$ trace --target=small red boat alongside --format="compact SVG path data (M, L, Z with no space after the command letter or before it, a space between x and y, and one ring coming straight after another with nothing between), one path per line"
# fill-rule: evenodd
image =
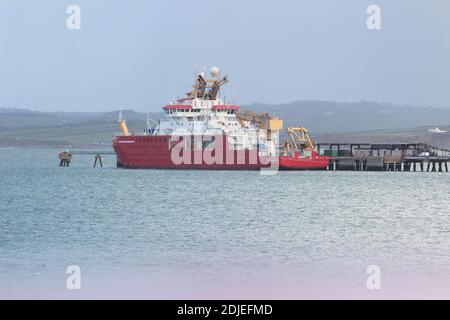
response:
M303 127L296 128L288 128L289 140L285 141L283 150L284 154L279 157L279 168L282 170L326 170L330 163L331 158L327 156L322 156L317 154L316 147L309 134L307 129Z
M301 157L297 155L295 156L279 156L279 166L280 170L325 170L328 168L330 161L330 157L324 156Z
M283 170L326 170L329 164L329 157L317 155L315 147L305 128L288 128L289 140L279 149L279 133L283 126L283 120L264 114L242 109L237 105L225 103L220 97L220 88L228 82L228 77L221 77L218 67L212 67L210 79L202 72L197 74L193 88L185 97L172 102L162 108L166 114L166 119L155 121L147 119L147 127L142 134L135 134L129 131L125 119L119 115L121 134L114 137L112 142L117 158L117 167L141 169L190 169L231 170L253 170L272 167Z

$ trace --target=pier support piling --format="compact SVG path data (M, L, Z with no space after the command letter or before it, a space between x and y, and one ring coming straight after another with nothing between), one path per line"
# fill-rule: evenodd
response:
M66 151L59 153L59 157L60 161L59 166L62 167L69 167L69 165L72 159L72 156L76 154L81 155L94 155L94 160L93 167L97 167L97 165L98 165L103 168L103 164L102 157L105 155L115 155L115 152L111 150L101 150L103 151L95 150L80 150L70 151L70 153L67 149Z
M102 158L100 154L96 154L95 157L95 158L94 162L93 167L96 167L97 166L97 162L99 163L100 167L102 167L103 169Z
M60 160L59 167L68 167L70 166L70 162L72 158L72 154L70 152L66 151L59 153L59 158Z

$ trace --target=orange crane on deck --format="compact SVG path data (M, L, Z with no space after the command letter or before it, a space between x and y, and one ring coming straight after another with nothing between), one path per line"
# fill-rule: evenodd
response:
M285 141L284 146L286 154L291 154L291 150L298 155L302 151L311 151L311 153L316 153L316 145L312 140L309 134L307 129L303 127L288 127L288 134L290 139L290 143L288 140Z

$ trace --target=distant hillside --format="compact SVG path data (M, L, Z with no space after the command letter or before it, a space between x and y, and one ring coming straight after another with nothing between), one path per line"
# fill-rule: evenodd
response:
M450 108L446 109L439 108L406 106L400 106L370 102L346 103L341 103L322 101L296 101L291 103L275 105L257 104L246 106L246 108L262 112L268 112L279 116L285 120L285 126L302 126L307 127L312 133L332 133L353 132L373 130L386 130L410 128L425 126L442 126L450 124Z
M64 146L85 146L99 144L109 144L114 134L119 131L117 122L119 113L119 110L104 113L98 112L39 112L27 110L15 109L0 109L0 146L53 146L57 147ZM122 113L126 120L131 131L140 132L145 128L147 114L136 112L132 110L123 110ZM158 113L154 113L149 115L154 119L160 118L162 114Z
M261 104L251 104L243 108L277 115L284 119L285 127L301 125L307 127L317 141L340 141L344 142L349 140L367 142L404 140L405 142L430 139L438 145L449 147L449 134L428 134L428 127L450 128L450 109L429 108L408 106L399 106L370 102L348 103L341 103L321 101L296 101L291 103L275 105ZM19 109L10 109L0 108L0 146L45 146L80 145L109 144L114 134L118 132L117 122L119 110L108 112L41 112ZM130 110L122 110L123 114L132 132L141 132L145 128L146 114ZM152 119L159 119L163 116L162 112L150 113Z
M118 119L119 110L108 112L42 112L19 109L12 109L0 108L0 130L15 128L26 128L49 127L53 127L91 123L116 123ZM137 121L146 119L146 114L137 112L133 110L122 110L122 113L128 121ZM152 113L151 116L156 116L160 117L162 113Z

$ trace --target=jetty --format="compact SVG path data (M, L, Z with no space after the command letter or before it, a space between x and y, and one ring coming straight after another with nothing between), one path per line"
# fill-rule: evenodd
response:
M317 153L331 157L330 163L328 169L334 171L340 170L349 171L389 171L414 172L418 171L423 172L449 172L450 150L429 145L422 143L396 143L392 144L388 143L377 144L367 143L317 143Z

